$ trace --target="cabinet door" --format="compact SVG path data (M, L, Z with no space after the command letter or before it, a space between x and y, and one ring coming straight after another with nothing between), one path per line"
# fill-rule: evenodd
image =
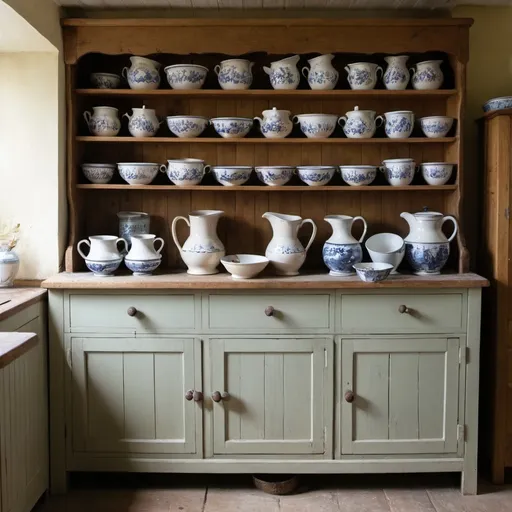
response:
M324 338L309 339L210 339L212 391L227 392L230 397L213 404L214 426L214 453L219 454L326 454L324 428L332 433L333 387L332 378L333 356L333 340Z
M342 339L341 435L342 439L342 454L386 454L457 453L458 398L459 394L459 338L441 339ZM353 392L353 402L348 395Z
M202 429L202 402L186 401L185 394L188 389L202 390L200 370L200 341L192 339L168 339L76 338L71 338L73 441L73 451L78 452L161 453L192 454L202 450L196 444L196 429Z

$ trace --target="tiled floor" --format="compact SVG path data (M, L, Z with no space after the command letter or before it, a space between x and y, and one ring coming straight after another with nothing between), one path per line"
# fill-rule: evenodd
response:
M370 476L302 476L303 486L296 495L277 497L265 494L253 487L249 476L210 476L132 475L127 478L97 475L75 484L73 490L64 496L52 498L38 508L37 512L258 512L497 512L512 511L512 486L500 488L484 484L480 484L480 494L475 497L461 497L454 475L424 475L412 476L392 475Z

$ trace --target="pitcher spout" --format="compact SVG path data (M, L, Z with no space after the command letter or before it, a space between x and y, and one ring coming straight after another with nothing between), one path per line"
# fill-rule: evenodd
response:
M400 217L406 220L409 225L410 228L412 228L414 224L415 220L414 217L411 213L407 212L402 212L400 215Z

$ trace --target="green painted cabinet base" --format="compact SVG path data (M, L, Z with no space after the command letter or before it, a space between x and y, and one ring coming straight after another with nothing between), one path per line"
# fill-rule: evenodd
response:
M285 292L205 291L101 293L101 312L94 305L99 293L74 290L50 291L50 321L52 492L65 492L68 471L118 471L200 473L367 473L462 472L462 491L467 494L477 493L477 429L480 318L480 289L423 290L419 293L399 290L357 290ZM137 307L135 316L123 312L127 307ZM407 305L407 315L397 312L400 305ZM264 314L271 305L274 315Z

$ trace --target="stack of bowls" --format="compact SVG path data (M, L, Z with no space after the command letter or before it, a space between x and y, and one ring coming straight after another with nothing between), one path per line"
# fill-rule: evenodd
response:
M383 263L392 265L391 273L397 273L396 270L404 258L405 252L405 241L398 235L391 233L381 233L371 236L366 240L365 245L371 258L374 263Z

